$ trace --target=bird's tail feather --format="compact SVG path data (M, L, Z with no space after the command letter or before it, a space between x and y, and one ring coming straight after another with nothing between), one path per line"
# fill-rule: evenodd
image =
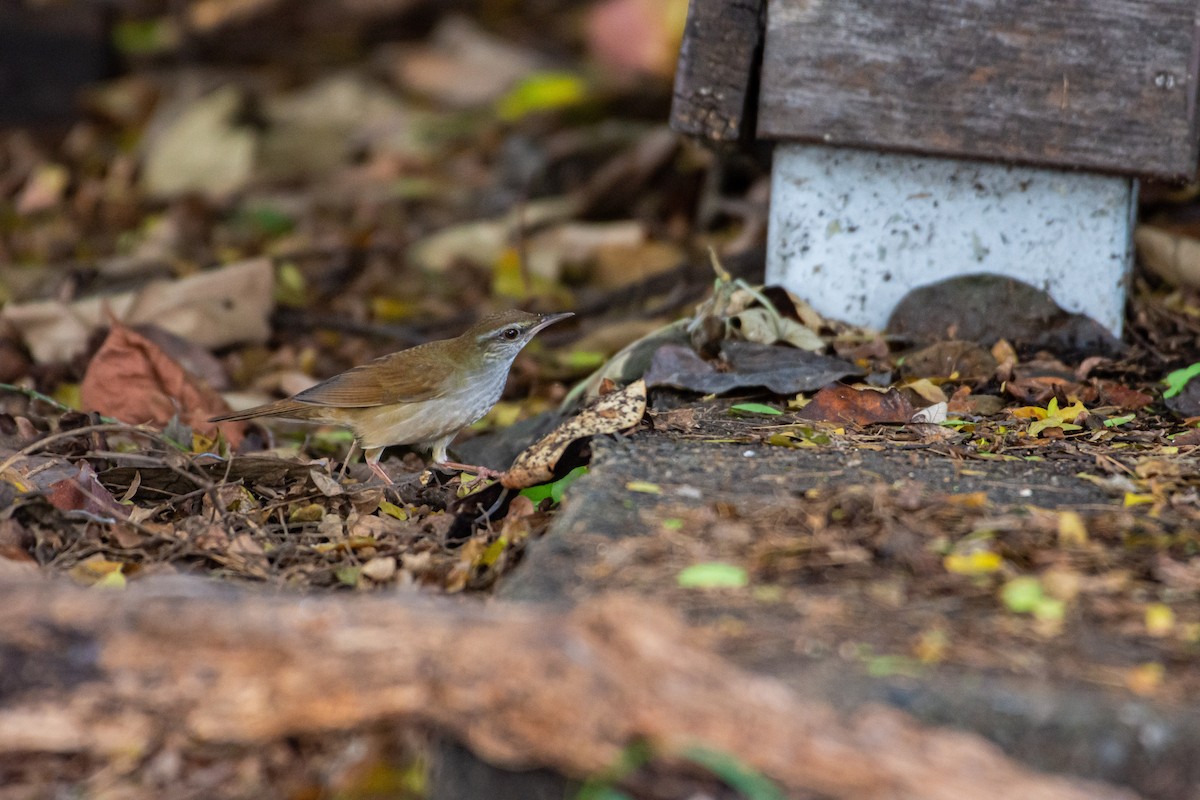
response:
M310 416L313 406L290 399L284 399L243 410L213 417L208 422L240 421L263 417L289 417L304 419Z

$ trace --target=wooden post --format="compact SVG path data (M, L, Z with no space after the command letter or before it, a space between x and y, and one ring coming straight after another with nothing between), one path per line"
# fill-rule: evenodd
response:
M1018 277L1049 292L1068 310L1085 312L1119 334L1138 176L1192 177L1197 163L1197 76L1200 53L1196 0L915 0L908 2L767 0L756 136L783 142L776 150L767 278L809 298L819 310L854 322L881 327L895 301L909 289L939 278L985 271ZM729 78L696 54L719 38L710 26L690 25L685 37L673 122L680 130L706 135L702 126L690 125L685 99ZM693 0L691 19L717 19L746 0ZM749 94L760 79L752 67L742 79Z

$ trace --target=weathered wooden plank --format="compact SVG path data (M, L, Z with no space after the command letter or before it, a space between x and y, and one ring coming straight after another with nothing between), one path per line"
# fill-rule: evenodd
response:
M676 76L671 114L671 126L677 131L715 141L736 141L750 138L753 132L759 62L761 55L764 0L690 0Z
M867 0L769 0L759 111L758 136L864 147L1159 176L1193 175L1197 167L1197 3L1193 0L913 0L898 4Z

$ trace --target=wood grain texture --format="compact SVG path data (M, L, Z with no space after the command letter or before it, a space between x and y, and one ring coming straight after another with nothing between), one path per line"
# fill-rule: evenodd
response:
M419 599L395 595L367 598L305 597L240 590L195 578L140 583L123 592L100 592L50 580L17 577L11 563L0 585L0 754L77 753L99 758L154 752L170 735L198 742L252 744L294 734L341 730L387 721L418 722L463 743L488 762L507 767L547 766L570 776L583 777L612 766L631 742L648 741L673 754L702 741L778 781L790 797L915 800L1134 800L1134 792L1085 780L1037 774L970 733L919 726L900 711L872 707L844 720L829 707L799 700L782 683L739 670L698 644L699 636L670 612L636 596L604 595L565 611L532 604L465 604L446 598Z
M676 76L671 114L671 127L678 131L713 141L733 142L750 138L753 133L758 71L761 54L763 16L765 0L691 0L689 8Z
M1191 175L1196 171L1197 3L1191 0L918 0L902 3L880 3L864 0L769 0L757 135L831 144L1165 177Z

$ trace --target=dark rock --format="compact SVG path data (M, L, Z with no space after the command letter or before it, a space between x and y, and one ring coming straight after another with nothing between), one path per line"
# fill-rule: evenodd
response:
M980 274L949 279L910 291L895 308L888 322L888 333L922 342L940 341L948 338L973 341L988 346L1003 338L1013 343L1062 353L1119 354L1123 346L1108 330L1087 316L1065 311L1045 292L1019 280L991 274Z
M991 378L997 367L996 359L985 349L974 342L951 340L934 343L906 355L900 369L901 375L907 379L928 378L945 378L957 373L961 380L970 382L985 381Z
M1193 379L1187 383L1181 392L1165 400L1167 407L1177 415L1185 419L1200 416L1200 379Z

